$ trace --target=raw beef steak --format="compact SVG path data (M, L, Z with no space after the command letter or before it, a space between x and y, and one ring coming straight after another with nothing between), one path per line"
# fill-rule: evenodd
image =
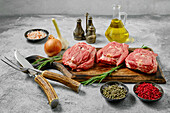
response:
M147 50L143 49L135 49L132 53L131 52L125 60L126 66L131 69L141 70L139 71L150 74L152 73L156 73L157 71L157 65L158 65L156 60L157 54L156 54L152 51Z
M84 70L86 70L90 68L94 65L95 55L96 55L96 51L95 47L94 47L83 42L80 42L76 44L67 50L66 51L63 55L63 64L66 65L70 66L72 69L73 70L79 71Z
M96 58L96 62L99 63L99 62L113 65L117 65L117 66L121 64L125 59L128 55L129 51L128 50L129 45L122 43L123 44L116 42L111 42L109 43L104 47L97 52Z

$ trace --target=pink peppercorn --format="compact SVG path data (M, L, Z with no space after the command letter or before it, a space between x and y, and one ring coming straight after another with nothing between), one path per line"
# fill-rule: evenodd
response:
M154 86L150 83L144 83L146 82L143 83L139 85L138 86L136 89L135 93L137 93L139 97L146 99L153 100L159 99L160 98L162 94L157 87Z

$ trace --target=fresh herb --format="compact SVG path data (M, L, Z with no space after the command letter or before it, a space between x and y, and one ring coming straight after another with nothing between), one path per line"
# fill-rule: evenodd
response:
M141 48L146 49L150 48L149 47L144 45L144 43Z
M99 83L109 75L113 72L117 70L118 69L124 65L122 64L118 66L113 68L107 72L100 74L97 76L91 78L85 81L81 82L83 85L90 85L97 81L99 81Z
M39 65L35 68L40 69L48 63L50 63L50 64L55 61L58 61L62 59L62 56L55 56L53 57L45 58L39 59L32 63L32 65L38 64Z

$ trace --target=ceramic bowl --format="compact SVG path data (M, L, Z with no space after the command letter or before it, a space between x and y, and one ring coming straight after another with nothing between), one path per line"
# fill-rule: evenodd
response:
M121 82L115 81L111 81L107 82L101 86L100 91L102 95L106 100L110 102L114 102L123 100L127 97L129 90L127 86ZM123 87L127 92L125 97L124 98L116 99L112 99L108 98L104 95L103 94L103 89L106 87L113 85L115 85L116 83L119 87Z
M154 102L160 100L164 94L164 92L162 88L157 84L153 82L147 81L143 81L141 82L139 82L134 85L133 90L136 96L141 100L145 102ZM157 99L154 100L146 99L139 97L137 93L135 93L136 89L140 84L145 83L143 82L147 83L149 83L158 88L161 93L161 97Z
M42 40L48 37L49 33L47 30L43 29L31 29L27 31L26 31L24 35L27 40L33 42L41 41ZM38 39L32 39L28 38L27 34L28 36L28 33L30 33L34 31L41 31L46 34L46 36Z

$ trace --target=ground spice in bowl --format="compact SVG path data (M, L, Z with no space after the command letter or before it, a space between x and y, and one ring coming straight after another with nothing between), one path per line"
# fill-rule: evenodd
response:
M134 91L137 96L143 101L156 101L160 99L162 97L163 93L163 89L158 85L152 82L139 82L141 83L137 83L134 87Z
M112 81L108 82L103 85L102 86L100 90L102 95L106 100L111 101L116 101L125 99L128 93L128 89L123 83L115 81Z

